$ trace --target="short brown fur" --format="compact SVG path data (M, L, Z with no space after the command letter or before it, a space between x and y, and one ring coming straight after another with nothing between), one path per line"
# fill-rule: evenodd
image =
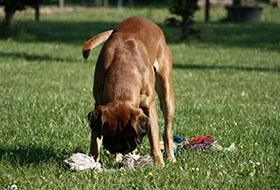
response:
M91 39L84 45L83 52L84 57L87 58L91 49L95 47L101 43L105 42L98 58L95 71L94 80L93 92L96 103L95 110L89 113L89 120L92 131L90 154L98 161L102 137L104 147L113 153L120 153L125 154L134 150L138 144L140 144L145 134L148 133L152 154L157 167L164 167L164 163L162 154L160 150L159 137L158 121L155 102L155 89L157 92L160 100L160 104L165 121L165 127L163 136L165 149L167 157L170 161L175 162L174 152L172 146L172 134L171 130L175 107L174 106L174 96L172 86L172 55L166 43L163 33L159 27L149 20L141 17L131 17L120 23L115 29L99 34Z

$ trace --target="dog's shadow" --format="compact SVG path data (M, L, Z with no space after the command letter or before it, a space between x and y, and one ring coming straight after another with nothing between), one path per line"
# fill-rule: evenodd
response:
M35 166L39 166L43 164L52 163L58 164L59 167L64 167L64 165L63 160L67 158L68 158L71 153L70 152L65 150L57 151L51 148L46 148L27 146L22 146L24 147L10 148L0 147L0 160L4 160L15 166L15 167L20 166L28 166L32 165ZM81 148L76 148L74 152L82 152Z
M74 151L68 150L55 150L51 147L43 148L39 147L25 146L18 146L20 147L12 148L0 147L0 160L10 164L14 167L24 167L28 168L29 166L38 167L38 168L44 165L56 165L54 166L63 170L69 170L69 166L63 162L64 160L70 157L74 153L82 153L86 154L81 147L77 147ZM123 161L119 162L114 162L114 154L109 154L106 150L101 150L100 155L102 159L100 161L103 169L118 170L124 167Z

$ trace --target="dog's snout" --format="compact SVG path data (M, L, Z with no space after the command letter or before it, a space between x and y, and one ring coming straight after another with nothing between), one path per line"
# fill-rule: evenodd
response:
M119 153L123 154L127 154L131 152L136 149L137 145L134 139L126 140L125 141L116 139L109 138L103 137L103 144L106 149L112 154Z

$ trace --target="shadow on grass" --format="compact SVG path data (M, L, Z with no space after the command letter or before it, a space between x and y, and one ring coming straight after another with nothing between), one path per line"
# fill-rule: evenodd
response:
M262 23L258 24L246 23L241 23L219 22L207 24L200 23L196 25L200 28L202 32L202 42L205 43L221 45L227 48L235 48L233 47L242 48L254 48L267 50L272 51L280 52L280 34L280 24L276 23Z
M248 67L230 66L215 66L197 65L184 65L174 64L173 67L175 69L181 69L198 70L231 70L248 71L266 72L280 72L280 67L272 68L268 68L252 67Z
M37 23L30 21L24 21L17 24L25 26L25 32L27 32L26 39L23 33L20 37L15 36L11 36L17 41L30 42L47 42L62 43L76 45L82 45L90 38L104 31L109 30L115 27L118 23L97 22L86 22L80 21L82 22L76 21L78 22L71 21L67 22L57 21L41 21ZM0 38L4 39L8 36L2 35Z
M70 149L69 151L63 150L60 152L55 151L51 148L46 148L30 147L22 147L14 149L12 149L0 147L0 161L5 161L1 163L3 163L7 162L11 164L16 167L20 166L21 167L27 167L31 165L38 167L40 167L43 165L47 165L50 163L56 163L58 167L67 170L69 169L68 166L62 161L68 158L74 153L82 153L87 154L81 149L83 148L77 147L72 153ZM105 153L104 149L101 150L101 155L100 155L102 159L100 162L104 167L118 169L124 164L118 162L114 162L114 155L112 154Z
M28 61L52 61L61 62L65 61L70 62L74 62L77 60L66 58L60 58L54 57L47 55L37 55L31 54L24 52L0 52L0 57L4 58L8 58L12 57L18 59L24 59Z
M200 42L208 44L216 44L221 45L227 48L235 47L248 48L258 48L267 50L280 52L280 24L276 23L262 23L258 24L240 23L229 23L219 22L217 23L211 23L207 24L201 23L196 24L197 28L201 30L201 34L202 38ZM57 21L42 21L35 23L32 21L26 21L19 23L26 27L26 32L32 36L29 40L24 40L22 41L41 42L49 42L73 44L82 46L91 37L101 32L115 28L118 23L116 22L107 22L73 21ZM167 27L163 24L159 24L166 36L168 43L183 43L180 39L180 30L177 28L173 28ZM6 38L3 35L0 39Z
M62 160L67 159L65 157L60 155L66 155L70 154L65 150L61 152L57 152L50 148L45 148L47 149L35 147L21 147L16 149L2 148L1 146L0 151L0 160L6 160L12 164L16 166L27 166L32 164L33 165L38 165L50 162L56 162L61 165L62 168L64 165ZM78 147L75 151L76 152L82 152Z

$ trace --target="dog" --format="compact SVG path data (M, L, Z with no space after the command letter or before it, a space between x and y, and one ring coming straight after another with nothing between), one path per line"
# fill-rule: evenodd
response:
M94 78L93 93L95 100L95 109L88 114L88 118L91 129L91 139L90 154L98 162L102 139L105 148L112 154L116 153L116 160L120 159L122 154L127 154L131 152L141 143L144 136L148 134L152 154L156 167L163 168L165 165L160 148L159 137L158 119L156 110L155 95L155 90L160 100L160 105L165 121L165 127L163 136L165 151L168 159L172 162L176 162L172 146L172 120L175 112L174 95L172 85L172 56L167 44L162 30L155 24L146 18L134 16L122 21L114 30L110 30L99 34L86 42L83 48L83 55L86 60L91 50L104 42L96 64Z

